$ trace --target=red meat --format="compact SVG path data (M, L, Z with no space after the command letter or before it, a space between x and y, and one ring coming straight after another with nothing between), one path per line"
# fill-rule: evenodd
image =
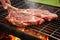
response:
M18 10L11 10L6 18L8 19L6 20L8 20L15 25L19 26L23 26L32 25L42 24L44 21L44 19L31 15L28 13L24 13L25 9L24 11Z

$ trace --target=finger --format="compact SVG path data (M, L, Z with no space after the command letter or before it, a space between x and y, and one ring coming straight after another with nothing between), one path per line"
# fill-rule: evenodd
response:
M9 4L11 4L10 0L7 0L5 1Z
M15 10L17 10L19 9L12 6L9 4L7 4L7 6Z
M6 2L5 0L1 0L2 5L4 9L7 9Z

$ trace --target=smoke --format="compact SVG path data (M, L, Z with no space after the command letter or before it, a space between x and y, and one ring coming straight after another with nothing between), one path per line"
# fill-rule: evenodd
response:
M34 2L29 2L33 0L24 0L25 4L28 4L26 5L30 8L37 8L38 5Z

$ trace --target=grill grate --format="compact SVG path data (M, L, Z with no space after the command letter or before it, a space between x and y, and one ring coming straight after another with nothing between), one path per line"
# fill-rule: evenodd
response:
M28 28L32 29L33 31L37 31L38 32L46 35L59 40L60 38L60 13L59 15L60 11L60 8L53 7L51 6L45 5L38 3L36 4L38 4L38 8L46 9L54 13L57 13L59 16L58 20L50 21L52 22L47 22L41 25L36 25L38 26L34 25L36 26L29 26ZM27 3L26 5L24 1L19 1L21 2L17 1L16 0L15 5L12 1L13 6L17 7L18 8L29 8L27 5ZM4 17L6 14L5 13L1 15L0 16Z
M56 39L60 39L60 20L58 19L59 20L49 22L42 25L34 26L30 26L30 28L34 31L40 32L41 33L47 35Z

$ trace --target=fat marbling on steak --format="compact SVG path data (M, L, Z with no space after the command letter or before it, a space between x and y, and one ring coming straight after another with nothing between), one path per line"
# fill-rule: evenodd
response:
M42 24L44 21L44 19L34 16L30 14L28 13L30 12L26 13L25 14L26 9L22 9L18 10L12 10L9 12L7 17L6 17L8 21L15 25L19 26L23 26L32 25Z
M27 9L25 12L27 13L28 11L28 13L37 17L39 17L45 19L46 21L50 21L58 18L58 15L54 13L49 12L48 10L40 9Z
M10 6L12 10L9 11L7 16L6 17L7 20L13 24L17 26L22 26L33 25L42 24L45 20L50 21L58 18L58 15L56 14L54 14L50 12L47 10L35 9L18 9L13 7L9 5L7 6Z

